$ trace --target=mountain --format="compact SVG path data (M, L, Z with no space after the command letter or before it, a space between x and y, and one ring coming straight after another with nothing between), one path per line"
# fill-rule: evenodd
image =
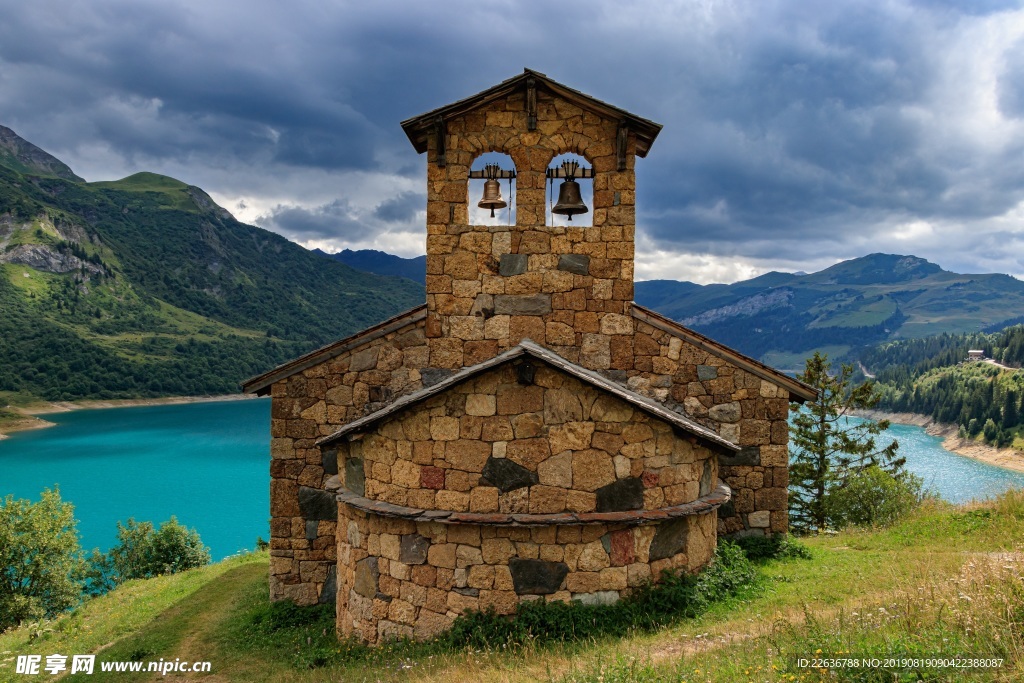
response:
M3 128L0 149L0 348L0 392L20 392L49 399L95 398L237 392L239 381L312 348L357 331L424 301L423 287L404 279L366 274L309 251L272 232L241 223L200 188L154 173L139 173L118 181L85 183L61 162Z
M314 253L318 253L326 257L346 264L355 269L380 275L403 277L425 285L426 267L426 255L411 258L404 258L392 255L385 252L374 250L352 250L346 249L332 255L318 249L313 249Z
M945 332L954 333L999 329L1024 316L1024 282L1002 274L965 275L946 271L937 265L915 256L873 254L837 264L814 274L771 272L743 282L702 286L687 282L657 281L636 283L635 300L692 328L774 366L793 372L801 370L804 358L818 349L837 359L852 360L859 349L888 340L924 337Z
M85 182L82 178L74 174L68 166L43 150L18 136L13 130L0 125L0 164L15 171L40 176L52 176L78 182Z

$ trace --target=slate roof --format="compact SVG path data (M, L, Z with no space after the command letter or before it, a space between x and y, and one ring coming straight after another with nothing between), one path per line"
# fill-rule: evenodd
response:
M343 426L332 434L321 438L316 442L318 446L325 446L337 441L346 435L365 430L395 413L428 399L478 375L483 372L525 356L532 357L620 399L649 414L696 436L707 442L734 452L739 451L740 447L725 439L712 430L653 400L630 390L598 373L575 364L529 339L524 339L516 346L481 363L461 369L437 383L400 397L388 405Z
M623 121L636 136L636 155L641 158L646 156L654 140L662 129L662 125L619 108L553 80L544 74L530 69L524 69L523 73L474 95L403 121L401 125L418 153L427 152L427 140L438 118L449 119L459 116L518 90L525 90L528 79L533 79L537 87L541 87L578 106L606 118Z

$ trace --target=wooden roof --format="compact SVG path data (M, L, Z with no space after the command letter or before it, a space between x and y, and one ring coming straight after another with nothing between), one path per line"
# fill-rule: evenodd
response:
M523 356L530 356L620 399L713 445L735 452L740 450L738 446L720 436L716 432L661 404L612 381L596 372L572 363L550 350L528 339L524 339L518 345L483 362L463 369L432 385L402 396L386 406L344 425L332 434L318 439L317 446L323 446L334 442L349 434L362 431L406 408L428 399L487 370L497 367Z
M474 95L403 121L401 125L418 153L427 152L427 141L439 119L446 120L460 116L519 90L524 90L531 78L536 87L542 88L584 109L606 118L623 121L636 136L636 155L642 158L646 156L652 143L662 129L662 125L636 115L557 82L542 73L525 68L523 73Z

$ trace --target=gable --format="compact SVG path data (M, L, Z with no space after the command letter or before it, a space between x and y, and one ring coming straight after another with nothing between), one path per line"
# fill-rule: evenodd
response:
M527 98L528 108L531 97L535 97L536 89L540 89L607 120L618 121L636 135L636 155L644 158L663 126L557 82L542 73L525 68L523 73L500 83L477 94L408 119L400 123L418 153L426 153L429 138L436 133L437 124L464 116L501 99L520 92Z

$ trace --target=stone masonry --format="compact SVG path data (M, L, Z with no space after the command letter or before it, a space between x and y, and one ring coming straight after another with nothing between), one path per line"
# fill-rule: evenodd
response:
M427 304L246 382L245 390L272 396L271 489L271 597L306 604L338 600L339 629L373 642L390 635L427 635L443 628L462 610L492 605L505 614L523 599L609 600L669 566L693 570L707 562L717 535L785 533L787 526L788 404L815 396L807 386L633 303L635 157L645 155L661 127L528 71L485 92L402 123L416 150L427 152ZM475 158L488 151L506 152L515 164L516 226L468 226L468 175ZM575 152L595 171L592 227L545 226L545 172L554 156ZM520 384L512 363L491 368L344 438L331 438L353 423L527 343L530 339L576 368L568 373L541 366L530 384ZM708 500L704 507L677 509L675 540L651 548L662 522L631 518L605 523L578 515L599 514L599 490L613 484L643 513ZM594 406L621 401L585 372L693 423L690 433L634 406L627 420L595 418ZM569 524L556 520L452 521L451 515L575 515ZM731 447L695 435L705 428ZM674 451L691 447L686 463Z

